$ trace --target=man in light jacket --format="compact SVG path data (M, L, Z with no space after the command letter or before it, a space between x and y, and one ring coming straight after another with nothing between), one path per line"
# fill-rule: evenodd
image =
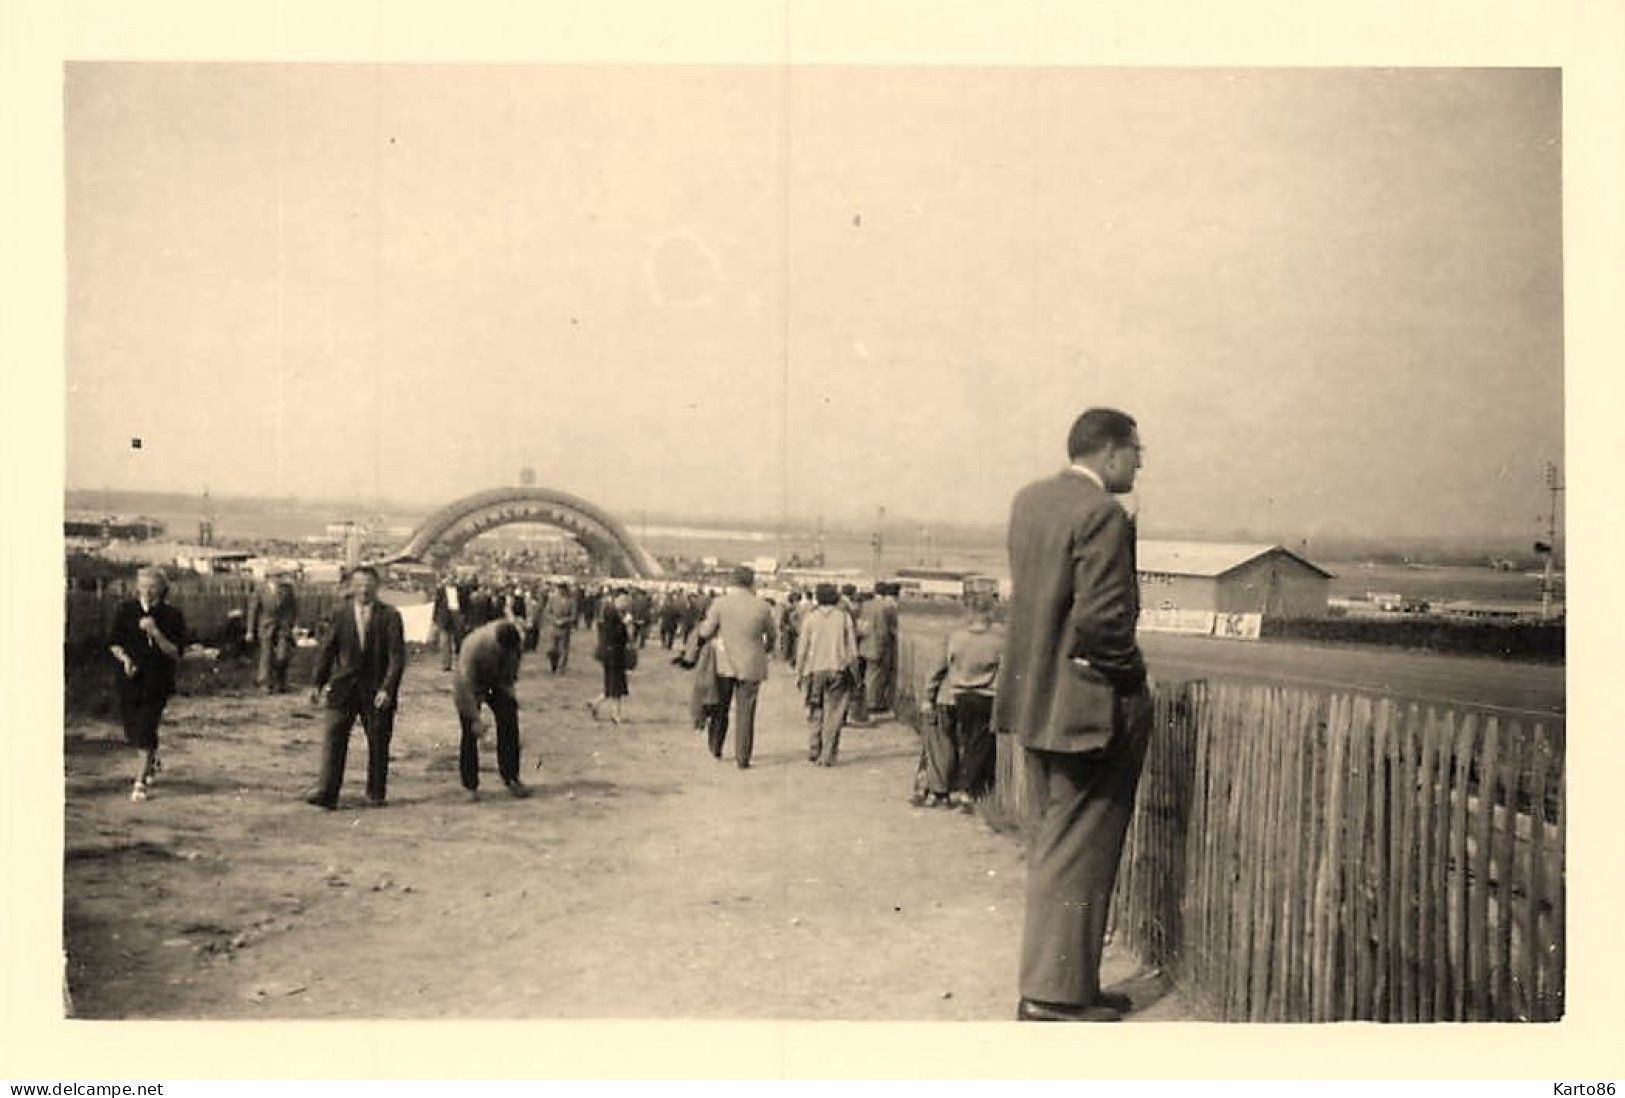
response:
M807 615L801 627L795 661L796 673L806 702L809 726L808 760L816 765L833 766L838 752L840 734L846 718L849 695L854 686L854 669L857 659L857 644L851 616L838 607L838 592L833 584L818 584L815 593L816 608Z
M713 601L698 629L699 639L711 641L716 647L718 702L708 726L708 747L713 757L720 759L728 731L731 703L737 698L736 765L742 769L749 768L753 748L755 711L761 683L767 678L768 658L777 637L770 605L754 593L754 571L746 565L736 569L729 589Z

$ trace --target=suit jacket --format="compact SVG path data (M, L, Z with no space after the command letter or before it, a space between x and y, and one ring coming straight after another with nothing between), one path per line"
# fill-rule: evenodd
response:
M247 615L246 632L249 637L274 636L279 632L291 633L297 621L297 601L291 584L278 583L261 587L250 601Z
M994 728L1016 733L1025 746L1047 751L1090 753L1103 749L1122 718L1117 698L1143 690L1146 668L1134 636L1139 604L1133 523L1106 490L1079 473L1065 471L1021 490L1013 503L1008 538L1012 593L994 715Z
M556 591L547 597L545 611L546 617L558 629L574 627L578 613L578 606L572 594L567 591Z
M327 703L331 709L371 707L373 698L380 689L387 691L393 707L406 662L403 622L400 613L394 607L378 602L373 603L365 646L359 634L353 600L346 599L334 612L317 660L313 681L315 688L329 687Z
M858 641L858 654L871 662L883 659L889 652L893 638L888 626L886 608L882 598L877 597L864 600L859 607L856 629Z
M768 653L772 650L777 638L771 608L766 601L744 588L732 588L713 601L699 627L700 639L719 638L722 644L717 654L717 672L719 676L751 681L761 681L767 678Z

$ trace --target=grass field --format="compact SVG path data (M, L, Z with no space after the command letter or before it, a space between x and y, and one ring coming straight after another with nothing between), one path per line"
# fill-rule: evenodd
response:
M1518 571L1504 572L1486 567L1372 564L1364 562L1315 562L1333 573L1329 593L1332 598L1360 598L1371 592L1395 593L1405 597L1429 601L1534 602L1541 598L1541 580ZM1562 580L1558 577L1558 598L1562 598Z
M1423 703L1484 710L1523 720L1561 725L1566 708L1566 674L1562 665L1516 663L1489 657L1451 655L1379 647L1285 641L1246 641L1141 632L1139 640L1153 674L1170 680L1207 677L1272 682L1338 691L1380 694ZM957 619L952 615L906 613L903 619L904 633L939 639L954 627Z

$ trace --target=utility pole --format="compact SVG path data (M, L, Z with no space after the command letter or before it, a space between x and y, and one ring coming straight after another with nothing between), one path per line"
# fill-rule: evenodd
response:
M209 488L205 485L202 495L202 514L199 525L198 542L201 546L210 547L214 546L215 516L210 496Z
M885 517L885 507L880 505L877 509L876 527L871 539L871 543L873 562L872 572L877 579L881 575L884 550L883 526Z
M1559 470L1553 461L1546 464L1545 479L1550 495L1550 505L1547 517L1546 541L1535 543L1535 549L1545 557L1542 579L1541 619L1550 620L1551 610L1554 591L1554 575L1558 496L1564 489Z

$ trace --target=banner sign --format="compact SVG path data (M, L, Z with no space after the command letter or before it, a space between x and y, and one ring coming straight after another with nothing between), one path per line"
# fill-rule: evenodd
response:
M1138 620L1138 628L1143 631L1197 635L1212 635L1214 628L1214 613L1207 611L1198 611L1170 609L1142 610Z
M1262 615L1257 613L1216 613L1214 617L1213 636L1225 638L1255 640L1260 638Z

